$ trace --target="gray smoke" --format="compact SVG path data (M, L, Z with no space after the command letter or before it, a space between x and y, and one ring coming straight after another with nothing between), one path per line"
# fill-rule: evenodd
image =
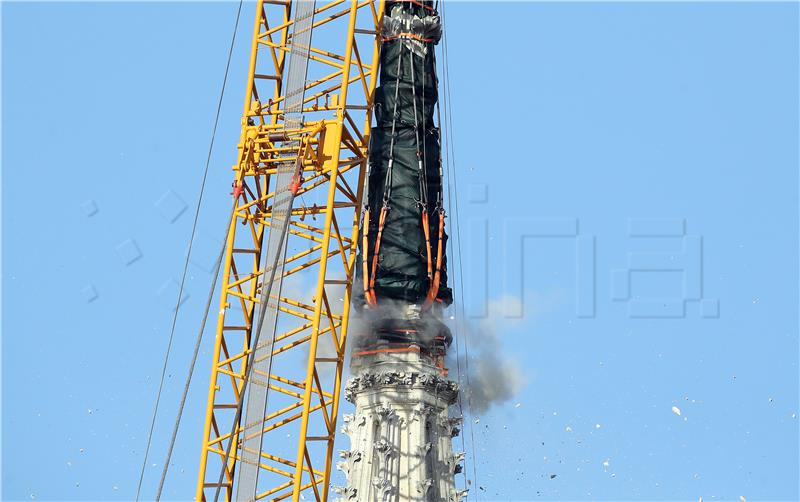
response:
M492 407L509 401L519 393L527 382L518 360L511 357L503 345L502 334L525 320L514 317L514 313L521 312L520 299L512 296L504 296L490 302L487 317L456 323L455 319L448 322L455 340L448 351L447 366L450 371L450 378L459 380L464 408L469 407L473 414L482 414ZM352 349L361 345L373 335L371 327L383 319L393 319L405 317L406 302L395 302L383 299L380 309L362 309L354 305L351 309L350 324L348 331L347 354L344 370L346 376L349 372L349 356ZM334 357L335 353L330 336L320 337L318 348L318 357ZM330 300L339 301L344 293L343 288L328 290ZM434 334L420 332L423 337ZM456 311L455 305L450 308L451 313Z
M507 402L520 392L527 382L518 362L505 351L500 334L522 321L511 317L511 313L518 311L520 299L509 296L505 296L490 303L487 317L453 325L453 336L460 338L450 347L448 364L451 376L460 380L463 406L470 408L473 414L482 414L493 406Z

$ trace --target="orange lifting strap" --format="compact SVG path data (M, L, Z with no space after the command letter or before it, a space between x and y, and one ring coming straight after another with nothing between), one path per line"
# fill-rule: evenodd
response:
M368 268L368 240L369 218L369 209L366 209L363 223L362 242L362 268L365 297L368 304L373 306L378 304L374 289L374 285L383 230L385 225L386 217L388 210L388 206L383 206L381 210L379 218L378 231L374 250L371 271L370 275Z
M370 293L372 297L373 304L378 303L375 295L374 286L377 268L379 253L381 244L382 234L385 224L386 216L388 212L388 206L383 206L380 213L378 230L372 264L370 283L369 284Z
M394 36L388 37L383 37L382 40L383 42L399 39L412 39L427 43L435 41L433 40L435 39L422 37L413 33L404 32Z
M363 285L366 302L370 305L375 305L376 303L373 298L369 286L368 249L369 251L368 242L368 236L370 216L370 209L367 207L364 214L362 225L362 267Z
M438 294L440 285L443 247L444 222L445 218L444 210L439 209L439 219L438 236L436 266L435 273L426 298L422 309L429 309ZM430 246L428 246L429 252L429 260L430 260ZM428 267L431 267L430 261Z
M382 234L385 224L388 207L384 206L381 210L378 225L378 231L373 255L371 271L368 262L368 233L370 217L370 210L366 208L362 225L362 276L365 299L368 304L374 306L378 304L374 289L375 278L376 274ZM423 305L424 311L430 307L438 294L441 278L441 274L445 215L443 210L439 210L439 222L435 272L433 268L433 264L430 240L429 217L426 209L422 212L422 224L425 237L427 257L427 275L431 283Z
M427 277L429 281L432 280L432 256L430 242L430 238L429 219L427 209L423 207L422 214L422 224L423 232L425 239L426 250L427 266Z

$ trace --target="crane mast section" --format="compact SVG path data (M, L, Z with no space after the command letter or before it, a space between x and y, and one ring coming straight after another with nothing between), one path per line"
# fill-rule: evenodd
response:
M317 2L313 9L313 36L305 51L308 67L301 85L302 99L292 106L292 86L287 81L289 59L297 52L295 26L299 1L259 0L256 5L237 164L233 167L235 209L229 225L195 500L212 499L218 488L225 500L233 500L243 463L256 472L255 499L280 500L328 500L353 279L356 265L359 220L367 162L372 107L377 75L383 2L377 0ZM268 395L265 411L257 420L236 420L236 411L254 385ZM264 252L275 222L282 217L286 224L286 238L278 270ZM254 344L260 309L273 308L277 314L273 326L263 326L257 348ZM295 174L286 185L280 175L289 165ZM245 386L246 370L252 358L256 364ZM280 200L289 192L292 202L282 208ZM269 366L258 365L258 358L269 358ZM254 434L263 438L253 442Z

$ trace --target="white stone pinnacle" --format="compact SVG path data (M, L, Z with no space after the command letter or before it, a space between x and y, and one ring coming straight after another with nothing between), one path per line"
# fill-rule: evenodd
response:
M341 454L342 460L336 466L347 475L347 486L337 490L341 501L376 502L457 502L466 496L466 490L457 490L455 483L455 473L460 471L464 453L454 454L452 450L452 439L459 431L460 417L449 417L449 406L456 402L458 390L457 384L447 379L439 368L427 357L414 350L392 352L376 352L370 354L354 356L351 366L352 376L346 387L346 398L356 406L355 414L344 416L342 431L350 438L351 450Z

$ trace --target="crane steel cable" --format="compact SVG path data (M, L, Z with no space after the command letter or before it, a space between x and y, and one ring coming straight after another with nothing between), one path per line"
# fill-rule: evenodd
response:
M452 175L450 167L449 153L445 158L445 167L448 181L447 186L447 212L452 214L452 202L453 198L451 189L452 185ZM461 450L466 451L465 435L466 433L466 424L464 424L464 416L462 392L457 393L457 404L459 416L462 421L462 425L463 433L459 435L461 442ZM456 365L456 380L460 385L462 381L462 376L460 356L461 353L459 340L461 336L454 336L456 351L455 363ZM448 136L449 130L442 121L441 106L437 103L436 108L437 120L444 133L445 152L449 152L448 145ZM465 487L468 487L467 469L463 469L462 472ZM449 254L452 259L451 261L455 262L453 248L449 247ZM456 318L456 329L459 329L458 323L461 318ZM457 307L453 306L457 313L458 313Z
M398 57L397 71L392 119L392 124L390 140L389 157L386 178L385 176L383 199L384 205L388 205L389 198L391 197L392 179L392 170L394 154L394 146L396 133L397 111L397 107L399 99L400 75L403 50L401 45Z
M231 213L226 222L225 231L223 235L222 244L221 248L216 260L212 277L212 281L195 345L182 395L162 471L155 499L156 501L160 500L180 425L196 363L199 353L210 309L212 303L221 266L227 245L227 239L236 205L235 199Z
M266 245L261 248L262 261L265 265L274 264L268 288L261 286L263 290L268 290L271 295L263 296L259 308L260 330L268 331L251 338L264 340L263 344L256 343L251 347L252 359L246 401L242 401L242 430L249 430L255 423L260 426L237 437L239 451L235 497L238 501L256 499L264 432L263 423L270 397L270 376L272 372L274 344L276 340L288 238L282 238L280 234L270 231L266 236ZM292 18L291 37L287 66L279 72L283 83L281 90L284 94L283 125L285 133L302 128L304 117L303 113L315 12L315 0L304 0L291 3ZM302 182L303 160L310 137L322 132L320 124L314 132L306 132L302 137L283 140L282 145L287 156L283 159L278 157L275 173L269 176L269 183L273 183L275 189L269 225L271 229L278 229L289 224L294 198ZM266 382L259 380L253 375L267 375ZM297 154L296 162L290 159L296 148ZM265 269L263 277L267 276L269 270Z
M216 111L215 118L210 141L193 222L189 244L185 260L174 312L158 389L150 426L144 457L137 486L136 501L139 500L154 429L162 394L169 358L171 352L178 315L182 301L184 287L195 236L209 169L223 99L228 77L232 55L239 23L243 0L240 0L238 7L224 74Z
M451 94L450 89L448 48L446 31L444 27L446 20L446 1L441 1L442 27L444 88L445 94L445 116L448 127L452 128ZM456 228L456 247L459 251L458 255L459 287L462 299L460 311L462 323L464 319L463 298L464 300L463 262L461 254L462 242L459 221L460 216L457 195L454 201L454 224ZM453 161L453 189L458 195L457 178L455 165L452 129L450 129L448 162ZM471 447L473 460L472 464L473 478L477 487L477 471L475 457L474 427L470 424ZM465 357L465 371L467 386L471 388L469 366L468 337L465 337L464 343ZM468 410L472 416L473 410L470 392L467 396ZM478 500L477 491L475 491L475 499Z
M420 204L427 212L427 191L424 168L424 162L421 156L419 133L419 125L417 109L417 100L416 89L415 72L414 67L415 65L413 49L409 48L411 76L412 104L413 109L414 125L415 145L418 164L418 178L420 194Z
M447 122L447 114L443 122L441 110L441 105L438 101L436 104L437 122L444 133L445 152L444 161L448 181L447 186L447 212L453 214L452 208L453 200L452 185L451 181L453 177L450 166L451 162L449 145L450 131ZM458 392L456 401L458 409L459 417L461 419L463 432L459 435L461 443L461 450L466 452L466 443L465 438L467 425L464 422L464 410L462 393ZM462 381L461 361L460 358L461 351L460 346L460 336L455 336L456 354L455 360L456 368L457 381L460 385ZM459 329L459 321L463 327L463 321L458 314L458 309L455 305L456 315L454 317L456 321L456 328ZM462 472L465 488L469 488L469 483L467 471L465 468ZM449 251L451 261L455 261L454 256L454 250L450 246ZM443 93L443 98L445 105L448 102L446 93ZM438 12L439 1L437 0L435 6L435 11ZM445 59L443 53L442 63L443 75ZM438 82L438 75L433 75L434 82ZM440 175L442 175L442 162L440 158ZM441 191L439 204L441 205ZM457 225L457 219L453 221ZM472 459L474 462L474 453Z
M397 107L399 100L399 94L401 67L403 48L401 44L398 59L395 84L395 91L392 115L392 124L390 137L389 156L382 197L382 205L378 221L378 228L375 241L371 270L367 267L368 255L368 237L370 213L368 203L364 205L366 209L363 221L364 227L364 246L363 257L364 263L363 268L365 292L365 298L370 305L377 305L377 300L374 291L382 234L387 214L390 208L389 204L393 180L394 147L396 134L397 112ZM367 193L369 192L369 177L367 177Z

